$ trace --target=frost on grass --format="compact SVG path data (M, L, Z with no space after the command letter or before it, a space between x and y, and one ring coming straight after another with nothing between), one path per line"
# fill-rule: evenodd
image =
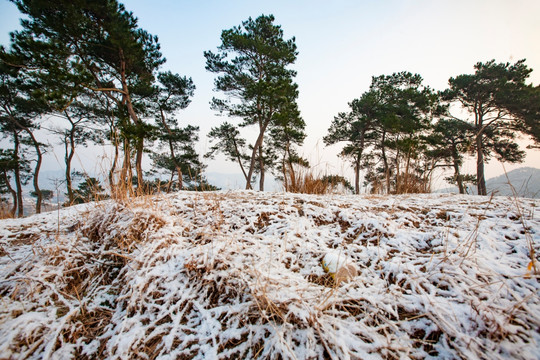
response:
M540 219L536 200L438 195L393 196L315 196L250 192L180 193L169 196L142 198L130 204L106 202L18 220L3 220L0 225L0 357L17 359L82 358L137 359L274 359L483 358L536 358L540 352L540 305L538 276L527 270L532 249L540 254ZM324 272L320 262L328 252L342 252L358 269L358 275L349 282L337 282Z

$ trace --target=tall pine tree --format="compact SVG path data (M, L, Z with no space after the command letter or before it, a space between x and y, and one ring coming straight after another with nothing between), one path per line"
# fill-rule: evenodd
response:
M246 189L251 189L251 179L258 165L263 179L265 170L263 145L266 131L282 112L287 112L290 108L291 102L295 102L298 95L297 86L293 81L296 72L287 67L294 63L297 55L295 39L284 40L281 26L274 24L275 17L262 15L254 20L250 18L241 25L222 32L220 45L216 54L210 51L205 52L206 62L206 69L219 75L215 81L216 90L224 93L225 99L213 98L212 103L212 108L233 117L242 118L241 127L255 125L258 129L258 135L251 148L251 154L246 177Z
M514 140L515 130L527 131L521 125L526 120L531 121L532 117L527 116L534 112L530 109L538 105L532 102L525 89L530 86L525 83L531 71L525 64L525 60L518 61L514 64L506 63L496 63L494 59L485 63L478 62L475 66L475 73L460 75L449 79L449 89L443 94L447 100L458 103L473 116L470 120L474 137L474 149L476 153L477 165L477 187L479 196L487 194L484 166L487 157L494 153L503 161L520 161L523 156Z
M13 33L13 49L23 56L25 61L20 66L37 69L38 76L42 77L48 74L64 80L64 84L70 84L67 88L75 94L81 87L104 94L118 106L118 112L124 114L124 121L119 122L124 140L125 161L123 171L124 176L128 173L132 144L135 148L135 166L137 174L137 181L141 186L143 182L142 162L145 138L148 133L148 127L141 115L141 111L134 103L137 96L144 96L151 92L151 86L154 81L156 70L165 60L160 53L158 39L138 27L136 17L115 0L61 0L52 2L39 0L12 0L29 19L22 22L23 30Z

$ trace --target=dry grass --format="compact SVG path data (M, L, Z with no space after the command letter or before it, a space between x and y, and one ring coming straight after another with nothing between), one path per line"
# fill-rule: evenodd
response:
M429 179L424 179L412 174L402 173L397 176L397 185L395 191L396 194L410 194L431 193L431 185Z
M294 170L289 169L286 174L287 179L284 182L284 190L291 193L314 194L321 195L335 193L346 193L342 183L334 178L317 174L314 169L300 167Z
M0 219L4 219L13 218L14 216L14 215L9 208L10 207L4 206L2 205L4 204L0 204Z
M0 254L5 271L0 286L4 310L0 311L0 335L6 335L2 349L11 358L47 358L52 357L153 359L163 357L185 359L224 358L282 359L353 358L424 358L428 356L454 358L525 358L539 348L534 342L540 323L537 275L526 280L523 247L539 248L530 229L538 229L539 219L528 212L537 205L524 201L514 215L511 200L454 197L427 204L428 198L370 196L337 198L244 192L196 193L183 192L170 196L138 196L100 203L70 218L62 218L60 232L36 222L35 228L24 228L33 242L16 243L17 238L3 238ZM323 272L320 262L326 250L341 248L360 266L359 276L347 282L336 281ZM513 238L496 242L494 234L503 234ZM490 263L495 255L505 255L497 260L501 268Z

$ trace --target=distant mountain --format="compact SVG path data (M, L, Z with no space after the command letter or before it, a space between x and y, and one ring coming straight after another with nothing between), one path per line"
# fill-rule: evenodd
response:
M494 194L500 196L513 196L514 194L513 188L519 197L534 198L540 198L540 169L528 167L524 167L509 172L500 176L488 179L486 182L486 186L488 194ZM439 190L436 192L451 193L458 192L457 187L452 187ZM477 193L476 187L469 187L468 193L473 194Z
M540 198L540 169L528 167L524 167L509 172L500 176L487 180L486 185L488 193L495 193L495 195L511 196L515 194L509 184L511 184L518 196L530 198Z

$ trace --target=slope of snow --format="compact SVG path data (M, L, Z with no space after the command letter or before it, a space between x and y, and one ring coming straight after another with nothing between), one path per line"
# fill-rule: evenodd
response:
M281 359L478 358L501 359L535 359L540 352L540 285L534 268L528 269L532 253L540 253L539 200L446 195L372 196L321 196L233 191L210 193L181 192L167 196L140 198L128 204L108 201L25 218L0 221L0 358L27 359L107 358L112 359L215 359L232 358ZM320 265L326 254L340 252L358 268L358 275L348 282L336 282Z

